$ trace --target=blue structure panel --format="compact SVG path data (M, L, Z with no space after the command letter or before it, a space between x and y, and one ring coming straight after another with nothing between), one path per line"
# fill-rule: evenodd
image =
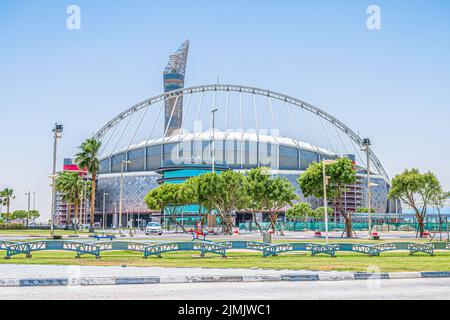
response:
M64 250L64 241L47 241L46 244L46 250Z

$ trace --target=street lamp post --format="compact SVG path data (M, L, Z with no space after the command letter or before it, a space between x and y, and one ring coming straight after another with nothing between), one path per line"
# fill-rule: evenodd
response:
M118 227L116 226L117 220L116 221L117 216L116 218L117 212L117 203L115 202L111 204L114 205L114 209L113 224L113 228L114 228Z
M30 209L30 205L31 191L29 191L24 195L26 195L28 199L27 200L27 214L26 225L28 226L29 221Z
M371 180L370 173L370 147L371 143L370 139L366 138L363 141L363 146L366 153L366 157L367 169L366 167L367 173L367 185L368 195L367 199L368 217L368 230L369 238L371 235L371 228L372 224L371 217L371 183L370 178Z
M326 190L328 183L328 178L326 175L326 165L328 165L337 162L334 160L323 160L322 163L323 178L323 182L324 194L323 192L324 207L325 213L324 213L326 240L326 245L328 245L329 238L328 221L328 211L327 190Z
M215 135L215 114L218 110L217 108L213 108L215 109L211 110L212 116L212 172L215 172Z
M327 193L326 189L328 181L327 181L325 165L324 161L322 166L323 170L323 180L324 186L323 184L324 190L324 206L325 214L324 212L325 218L325 222L326 240L326 245L328 245L328 240L329 236L328 231L328 218L327 199Z
M63 126L64 125L59 124L55 124L55 128L53 130L54 135L53 154L53 158L52 175L50 176L52 180L52 193L51 214L51 234L53 237L54 233L54 217L56 208L55 199L55 193L56 189L55 186L56 172L57 150L57 140L61 138L62 138Z
M121 171L120 186L120 190L119 209L119 230L122 226L122 221L123 203L123 189L124 171L124 165L127 164L131 163L131 161L126 160L122 160L121 163Z
M110 194L107 194L109 193L103 192L103 231L105 228L106 221L105 223L106 215L106 209L105 211L106 203L106 196Z
M83 178L82 182L83 182L81 195L80 196L80 215L79 224L81 224L81 228L83 228L83 217L86 206L85 195L85 182Z

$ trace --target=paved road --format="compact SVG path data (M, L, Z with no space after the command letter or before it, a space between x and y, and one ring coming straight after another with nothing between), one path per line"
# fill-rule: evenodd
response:
M174 233L173 231L165 231L162 236L154 235L146 236L143 231L137 231L136 237L130 238L126 229L123 233L123 237L119 237L117 230L106 230L105 233L113 233L117 235L117 239L130 240L141 240L158 242L171 240L188 241L192 240L191 234ZM210 234L208 237L209 240L217 241L228 240L251 240L262 241L262 236L257 233L242 232L239 236L217 235ZM273 236L273 240L280 240L284 241L295 240L307 240L316 239L314 235L315 231L308 231L306 232L286 232L285 236L275 235ZM416 232L393 231L387 232L380 232L380 237L385 240L396 239L407 239L412 241L416 240ZM0 239L7 240L34 240L40 237L29 237L24 235L0 234ZM341 232L330 231L329 236L331 240L342 240L341 236ZM79 234L77 238L70 238L66 236L65 238L71 240L93 240L86 234ZM359 239L368 239L367 231L357 231L356 233ZM444 231L442 235L443 240L447 240L447 235ZM439 235L436 234L435 241L439 241ZM97 232L103 233L102 229ZM325 236L323 232L321 236ZM46 236L40 236L41 238Z
M188 276L203 275L207 276L214 275L232 275L236 276L253 275L296 274L315 274L326 273L322 271L291 270L283 270L261 269L256 268L250 269L228 268L176 268L154 267L125 267L103 266L68 266L46 265L24 265L4 264L2 265L0 260L0 278L45 278L68 277L125 277L158 276ZM335 273L344 274L341 271Z
M43 299L47 300L60 299L127 299L136 300L140 299L165 300L205 299L220 300L227 300L231 298L237 300L289 299L293 300L308 299L343 299L347 300L366 299L383 299L387 300L400 299L450 299L450 279L407 279L403 280L380 280L376 283L366 281L308 282L245 283L179 284L106 286L90 287L53 287L1 288L0 293L0 299Z

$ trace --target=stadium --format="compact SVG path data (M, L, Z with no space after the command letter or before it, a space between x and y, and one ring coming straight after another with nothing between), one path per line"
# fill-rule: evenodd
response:
M367 178L367 168L370 167L371 193L371 206L378 213L400 213L399 203L386 199L390 186L390 180L379 159L370 149L368 153L363 150L364 140L342 122L323 110L299 99L265 89L235 85L218 84L184 87L189 47L188 40L170 58L163 74L164 92L130 107L105 124L95 135L102 143L96 200L96 211L95 220L109 227L125 226L130 220L133 226L144 224L149 221L161 220L163 213L149 211L143 200L148 191L163 183L179 183L191 177L206 172L232 169L242 171L261 166L270 168L271 174L286 177L296 188L301 200L310 202L314 208L321 205L321 200L311 197L305 200L296 181L312 162L341 157L347 157L353 160L357 173L357 182L348 188L343 200L347 211L355 211L359 208L367 206L368 197ZM179 218L191 225L198 218L198 212L187 207ZM250 221L250 215L244 212L235 212L236 223ZM266 216L262 213L256 218L263 222ZM283 213L278 219L284 219Z

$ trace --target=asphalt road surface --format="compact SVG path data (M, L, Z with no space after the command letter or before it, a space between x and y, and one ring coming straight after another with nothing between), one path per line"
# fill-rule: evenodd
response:
M0 299L28 299L39 300L68 299L72 300L83 299L127 299L136 300L140 299L163 300L183 300L187 299L194 300L200 299L211 300L271 300L282 299L289 300L326 299L363 300L378 299L390 300L397 299L407 300L418 299L450 299L450 279L445 277L440 279L416 279L361 281L331 281L309 282L269 282L247 283L210 283L188 284L121 285L111 286L67 287L22 287L0 288Z

